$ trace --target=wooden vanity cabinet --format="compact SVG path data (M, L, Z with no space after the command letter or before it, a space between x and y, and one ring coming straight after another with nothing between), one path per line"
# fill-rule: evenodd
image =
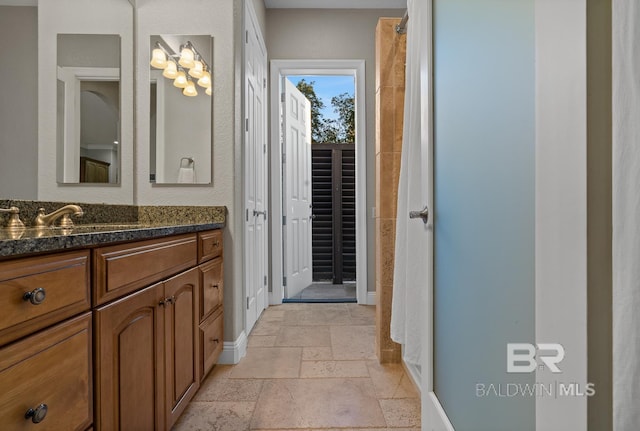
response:
M126 430L168 430L173 426L200 386L206 362L209 371L222 351L222 257L195 267L200 258L201 233L158 240L126 244L94 250L94 264L100 267L104 280L94 280L103 301L116 290L127 291L126 295L112 302L99 306L95 311L96 356L96 400L95 427L97 431ZM166 267L179 268L192 261L192 268L166 279ZM131 286L139 285L141 279L157 282L130 293ZM127 259L150 262L143 268L136 270L137 264L125 262ZM216 340L214 352L210 345L204 344L205 336ZM110 273L117 274L118 283L108 277ZM212 311L207 316L203 315L203 306ZM162 265L153 265L160 258Z

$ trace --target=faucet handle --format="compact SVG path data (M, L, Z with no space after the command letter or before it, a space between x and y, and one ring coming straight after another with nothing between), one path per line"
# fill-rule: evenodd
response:
M0 209L0 212L5 213L10 213L10 217L6 227L11 230L17 230L24 229L24 223L20 220L19 215L20 209L14 206L13 206L7 209Z

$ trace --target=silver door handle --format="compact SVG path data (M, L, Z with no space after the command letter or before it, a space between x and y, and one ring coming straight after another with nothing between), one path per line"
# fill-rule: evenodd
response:
M429 213L427 205L423 210L419 211L410 211L409 213L409 217L410 219L421 218L425 224L428 222L429 218Z
M254 218L256 216L262 215L265 220L267 216L267 214L266 209L265 211L261 211L253 210L253 214Z

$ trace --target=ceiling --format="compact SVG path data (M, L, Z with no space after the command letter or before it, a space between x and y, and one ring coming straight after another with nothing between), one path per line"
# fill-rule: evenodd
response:
M404 10L407 6L407 0L264 0L266 8L303 8L326 9L391 9L395 8Z

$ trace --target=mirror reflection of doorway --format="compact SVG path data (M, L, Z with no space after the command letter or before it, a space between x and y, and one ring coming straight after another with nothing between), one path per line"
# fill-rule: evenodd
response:
M286 78L304 94L311 104L311 184L311 206L312 283L297 294L288 297L285 302L356 302L356 263L355 148L355 84L353 76L307 75L294 75Z

